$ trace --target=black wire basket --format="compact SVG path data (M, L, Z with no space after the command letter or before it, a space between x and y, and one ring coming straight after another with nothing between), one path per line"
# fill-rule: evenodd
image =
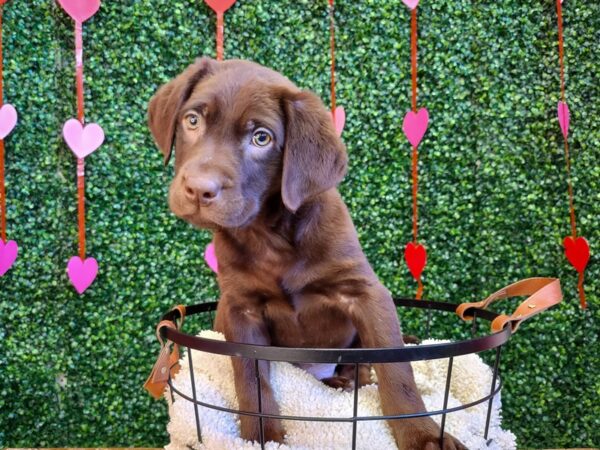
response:
M157 380L162 381L162 388L169 386L171 401L180 398L193 403L198 441L202 442L199 407L209 408L234 414L258 417L260 422L260 445L263 450L265 445L263 419L268 418L290 420L352 423L352 450L356 449L357 424L361 421L386 420L399 420L419 417L441 415L440 445L444 437L447 414L472 407L487 402L487 413L483 435L488 445L493 441L488 438L493 399L501 391L502 383L499 377L499 370L502 350L521 321L550 307L559 302L562 296L552 295L544 297L542 289L523 302L513 315L507 316L484 309L493 301L513 295L526 295L519 292L510 292L510 287L495 293L483 302L462 304L401 298L394 298L395 307L402 309L420 309L426 316L425 337L429 338L432 315L442 312L458 313L463 319L472 320L470 338L445 343L409 346L397 348L320 349L276 347L220 341L187 334L181 331L182 318L197 315L204 317L203 323L213 323L217 302L202 303L190 306L179 306L164 315L157 328L157 336L163 345L161 370L160 356L153 372ZM354 365L353 415L345 417L325 417L267 414L262 411L262 404L259 367L260 360L296 363L329 363ZM430 360L448 358L443 405L441 409L408 414L369 416L358 416L359 364L369 363L374 364ZM247 358L253 360L258 389L258 411L243 411L207 403L196 389L192 351L198 351L221 355ZM448 407L454 357L492 350L496 354L493 359L491 384L487 395L460 406ZM177 389L172 381L179 358L179 346L187 349L192 396ZM477 337L479 321L501 323L500 329ZM528 280L552 280L554 289L560 293L559 280L538 278ZM168 350L172 342L174 351Z

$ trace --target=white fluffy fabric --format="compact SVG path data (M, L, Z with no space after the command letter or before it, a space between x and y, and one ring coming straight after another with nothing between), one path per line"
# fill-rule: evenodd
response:
M170 422L167 427L171 440L166 450L241 450L260 449L259 443L243 440L240 436L239 419L236 415L199 406L199 413L203 443L198 442L193 404L175 394L175 401L171 402L171 396L167 389L165 396L169 404ZM289 363L275 362L271 364L271 383L282 415L352 417L353 393L330 388L303 370ZM515 436L509 431L501 429L501 403L498 395L494 401L489 436L493 441L488 447L483 437L487 408L487 402L468 409L447 414L446 430L462 441L470 449L516 449ZM352 423L294 421L282 421L286 432L285 444L266 443L265 448L269 450L338 450L351 448ZM238 408L234 385L232 365L229 357L193 351L193 367L198 398L206 403L234 409ZM492 370L476 355L472 354L454 358L449 407L465 404L483 397L490 392ZM442 409L448 359L412 362L417 385L428 410ZM359 421L357 428L357 448L367 450L397 449L388 424L384 421ZM358 416L382 415L376 383L362 387L359 391ZM181 369L174 381L175 388L192 397L188 358L186 354L181 361ZM198 335L205 338L223 340L222 334L211 331L203 331ZM440 422L442 416L433 416L434 421ZM429 340L422 344L444 342Z

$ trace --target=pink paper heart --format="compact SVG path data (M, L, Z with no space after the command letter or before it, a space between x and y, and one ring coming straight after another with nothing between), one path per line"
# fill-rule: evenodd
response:
M5 244L0 238L0 277L4 275L12 266L16 259L18 254L18 247L16 242L12 240L8 241Z
M402 0L405 5L410 9L412 10L412 9L416 8L419 2L419 0Z
M407 138L412 145L412 146L417 147L420 143L428 128L429 116L427 108L420 108L417 113L410 111L405 115L403 122L403 130Z
M338 136L341 136L344 129L346 117L345 109L341 106L338 106L332 114L335 127Z
M565 139L567 139L569 130L570 118L570 112L567 103L560 101L559 100L557 109L558 117L559 122L562 133Z
M91 285L97 276L98 268L98 264L95 258L90 257L85 259L85 262L78 256L74 256L68 261L67 270L68 277L78 293L81 294Z
M209 243L205 250L204 257L205 261L209 267L210 267L213 272L218 273L218 263L215 251L214 243L212 242L210 243Z
M77 22L82 23L94 15L98 10L100 6L100 0L58 0L62 8L68 13L71 18Z
M205 1L211 9L217 13L223 13L227 10L234 4L236 0L205 0Z
M88 124L84 127L82 125L77 119L70 119L63 125L63 135L65 140L75 155L79 158L84 158L96 150L104 141L104 133L100 125L94 123Z
M18 115L16 110L13 105L9 104L4 104L0 109L0 139L4 139L5 137L9 135L14 128L16 124L18 119Z

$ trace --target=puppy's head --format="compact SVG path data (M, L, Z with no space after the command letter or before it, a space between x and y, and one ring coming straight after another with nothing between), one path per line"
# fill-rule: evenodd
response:
M337 185L345 174L347 163L345 147L335 132L331 116L319 98L307 91L302 91L280 74L251 62L236 60L221 62L203 57L158 90L149 103L149 127L167 162L175 149L175 176L170 187L169 204L172 211L178 216L199 227L215 227L234 228L249 225L259 213L266 198L279 193L286 208L293 212L313 197Z

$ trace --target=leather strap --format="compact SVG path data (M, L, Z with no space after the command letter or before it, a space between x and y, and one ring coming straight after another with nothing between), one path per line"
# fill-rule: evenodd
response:
M161 398L166 388L169 376L174 377L178 372L180 368L179 363L180 354L178 345L169 341L163 342L160 331L163 327L167 327L178 330L182 327L184 321L186 310L184 305L178 305L172 309L179 311L179 319L176 324L168 320L163 320L157 325L156 332L157 338L161 345L161 349L157 359L149 376L144 384L144 388L156 399Z
M179 322L177 325L177 329L180 331L182 327L185 319L186 313L186 306L182 305L178 305L171 309L173 310L177 310L179 313Z
M472 309L485 309L492 303L498 300L510 297L519 296L529 296L525 301L520 304L513 314L509 315L502 314L492 321L491 328L493 332L497 332L503 329L505 325L510 324L513 333L516 332L521 322L561 302L563 297L559 279L555 278L546 278L536 277L519 281L499 290L480 302L464 303L458 306L456 310L457 315L463 320L468 321L473 319Z

